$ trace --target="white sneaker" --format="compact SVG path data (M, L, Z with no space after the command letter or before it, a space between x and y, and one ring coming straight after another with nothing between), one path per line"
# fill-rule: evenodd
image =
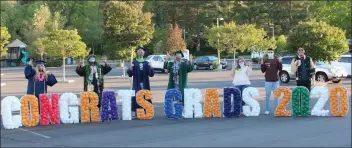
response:
M269 113L269 111L265 111L265 113L263 114L268 115Z
M132 119L138 118L136 116L136 112L132 112Z

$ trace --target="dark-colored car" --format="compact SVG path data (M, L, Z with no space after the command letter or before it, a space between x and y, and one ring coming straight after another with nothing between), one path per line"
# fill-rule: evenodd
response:
M194 69L199 69L203 68L204 69L208 69L213 70L214 68L214 64L217 60L218 62L218 58L214 56L201 56L197 58L193 61ZM227 62L225 61L221 61L221 65L222 69L226 69L227 65Z

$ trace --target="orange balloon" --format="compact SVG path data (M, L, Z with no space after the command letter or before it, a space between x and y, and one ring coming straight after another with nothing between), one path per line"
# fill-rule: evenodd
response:
M84 92L79 96L81 96L80 100L81 104L81 108L80 106L81 112L81 122L99 122L100 120L99 112L99 108L97 106L99 101L98 96L95 92ZM89 112L90 110L91 114ZM90 100L90 104L89 102Z
M336 117L338 117L345 116L348 112L348 107L349 109L347 94L347 89L341 86L340 86L333 88L330 92L330 102L331 114ZM339 104L340 106L340 111L339 108ZM340 102L339 100L338 98L340 98ZM340 93L340 95L337 94ZM338 97L339 96L341 97Z
M219 97L218 92L216 88L208 88L207 90L206 88L206 93L204 105L204 111L203 116L206 118L217 117L221 117L221 111Z
M136 110L137 118L143 120L148 120L153 118L155 113L154 114L154 109L153 105L149 102L146 100L151 100L152 98L152 93L148 90L141 90L137 92L136 98L137 104L141 106L144 109L140 109L140 108Z
M277 91L274 92L274 96L277 98L281 96L281 94L282 92L284 96L283 97L279 104L274 113L274 116L291 116L291 112L286 110L286 107L289 102L291 98L291 92L289 88L285 87L281 87L275 90Z
M22 97L20 103L21 101L21 112L22 122L24 126L29 127L33 127L37 125L38 125L39 121L39 116L38 103L38 99L33 95L26 95ZM31 108L31 111L29 111L28 105L28 103ZM31 120L30 118L31 116Z

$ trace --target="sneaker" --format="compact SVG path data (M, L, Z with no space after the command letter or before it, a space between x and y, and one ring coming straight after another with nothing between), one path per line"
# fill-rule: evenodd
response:
M136 112L132 112L131 115L132 113L132 119L135 119L136 117Z
M269 111L265 111L265 113L263 114L268 115L269 113Z

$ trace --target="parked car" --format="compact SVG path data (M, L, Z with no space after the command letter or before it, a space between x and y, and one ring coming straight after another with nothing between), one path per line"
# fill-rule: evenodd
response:
M352 55L350 54L348 55L342 55L339 60L331 62L332 66L337 66L344 67L346 70L348 74L348 76L351 76L351 68L352 64L351 66L352 62L351 63L352 59Z
M164 64L166 60L167 55L159 54L157 55L150 55L146 58L146 62L147 61L150 63L154 70L164 72ZM173 61L173 56L170 56L170 57L169 61Z
M214 56L201 56L197 58L193 61L194 69L200 69L200 68L213 70L214 69L214 65L217 60L218 62L218 58ZM220 62L221 64L222 69L226 69L227 65L228 66L226 61L224 60Z
M347 77L347 73L344 67L337 66L333 66L327 63L323 62L316 62L316 72L315 77L316 81L323 82L331 81L335 83L338 83L343 79ZM291 56L284 56L286 57L282 57L283 70L279 73L281 83L287 83L291 80L295 80L296 76L294 75L296 74L291 71L291 65L292 59L295 57Z

